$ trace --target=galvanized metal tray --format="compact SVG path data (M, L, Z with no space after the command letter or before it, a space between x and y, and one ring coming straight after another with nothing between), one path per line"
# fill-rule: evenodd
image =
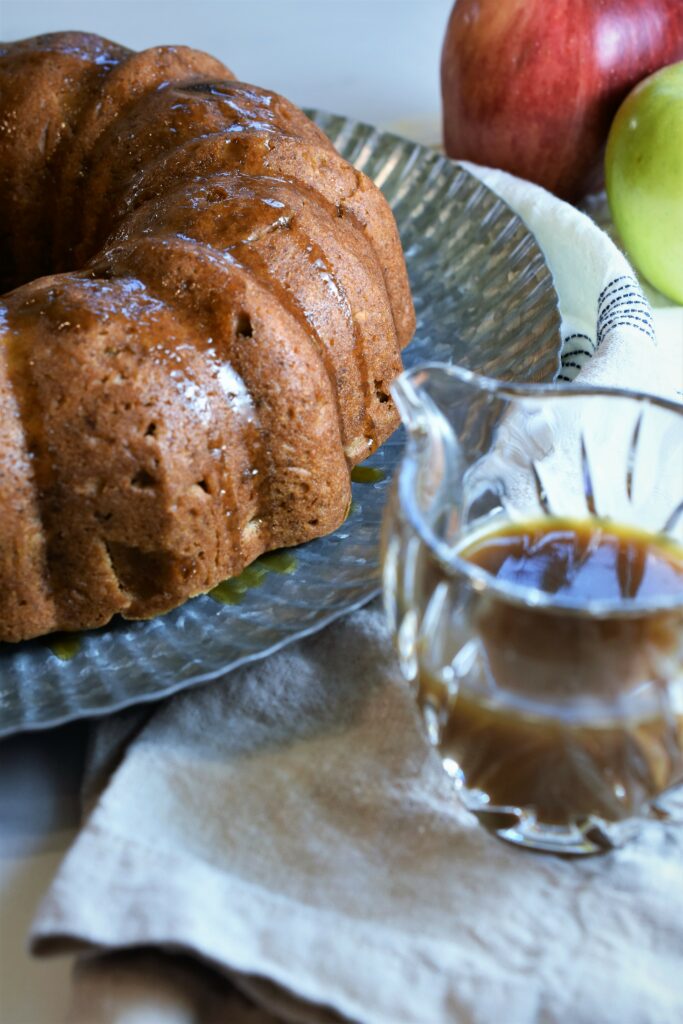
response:
M75 645L48 638L18 645L0 644L0 736L23 730L53 726L75 718L106 714L138 702L154 700L214 678L317 630L373 597L379 590L377 543L386 490L404 442L400 430L375 454L354 484L354 504L348 520L336 533L291 551L288 557L257 562L241 580L224 585L217 594L194 599L176 611L146 623L118 622L81 636ZM407 366L428 359L453 361L497 377L525 380L551 380L559 364L560 337L557 298L545 260L533 237L509 207L468 172L429 149L348 119L314 111L309 114L320 124L343 155L376 181L392 205L403 241L418 318L417 334L404 355Z

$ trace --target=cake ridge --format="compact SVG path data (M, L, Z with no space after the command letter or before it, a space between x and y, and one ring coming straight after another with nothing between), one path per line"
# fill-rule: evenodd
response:
M261 291L263 286L252 274L249 269L233 259L228 263L220 256L211 260L211 269L217 275L215 293L218 297L224 288L223 275L228 273L241 275ZM192 247L182 240L175 237L171 239L162 238L162 253L157 253L157 257L168 261L166 268L170 273L177 272L179 253L185 253L191 257L194 255ZM131 252L124 247L107 252L118 274L118 257L122 257L122 266L126 272L135 269L135 264L130 262ZM310 333L300 329L299 336L306 345L311 347L316 359L321 359L321 353L317 345L313 344ZM145 246L150 244L148 239L143 239L132 253L133 259L145 264ZM326 379L329 386L329 399L336 404L336 398L326 373ZM211 315L215 319L218 314L206 308L199 314L205 317ZM169 281L164 287L169 296L173 294L173 282ZM159 289L159 283L148 283L148 290L155 291ZM212 333L218 335L222 333L212 325ZM273 301L272 291L268 290L269 298ZM289 311L283 310L289 318ZM244 372L242 376L246 379Z
M338 261L323 240L319 229L313 237L310 221L311 203L316 203L315 227L324 226L328 218L330 228L342 233L352 231L353 237L347 237L346 243L355 247L355 254L377 265L377 274L381 273L374 250L364 235L346 223L340 224L325 199L308 188L305 204L301 205L301 189L294 189L289 181L272 177L247 175L237 169L193 180L191 185L177 186L161 198L151 198L137 207L136 211L123 219L115 238L121 239L131 229L136 236L142 224L152 224L141 229L151 237L162 238L168 234L169 224L164 219L164 210L182 192L195 217L215 216L223 205L258 199L261 211L268 202L267 215L262 221L255 219L255 228L249 225L249 234L230 234L226 239L223 227L219 248L214 248L214 241L195 218L194 233L189 238L211 248L222 257L228 253L262 277L268 277L271 286L290 311L305 318L322 351L328 372L335 384L339 387L338 363L329 350L335 343L334 336L325 341L315 326L315 318L297 298L297 291L290 279L285 289L262 252L258 253L255 247L274 232L287 229L294 235L303 233L304 254L317 246L317 257L307 256L306 267L314 269L321 281L330 284L335 291L335 300L343 313L345 328L353 340L353 357L357 365L361 391L356 396L359 409L364 409L363 423L358 428L369 441L376 436L377 421L376 396L365 354L360 318L352 315L347 291L339 272ZM351 446L352 437L344 430L347 454L367 453L376 446L361 439ZM172 223L174 237L186 237L182 219ZM383 325L387 337L393 333L393 321ZM275 248L279 238L272 238ZM380 371L379 382L386 375ZM363 302L360 295L355 306ZM384 391L379 403L385 402ZM234 215L230 227L235 226Z
M223 332L209 309L194 312L191 319L184 303L177 301L177 294L170 288L149 279L145 282L146 294L156 296L165 305L175 308L176 315L189 324L194 323L195 330L188 340L200 354L205 354L222 344L224 350L221 359L215 358L219 376L226 371L235 378L253 405L253 397L246 386L244 372L233 352L228 352L231 334ZM259 477L258 486L260 490L267 486L273 475L272 460L269 456L266 444L262 438L258 445L247 444L249 467L258 469ZM111 273L110 261L118 268L110 279L121 282L130 264L127 258L129 254L125 243L119 243L102 251L101 258L104 262L93 269L99 273L106 269ZM174 252L189 251L184 242L192 244L194 240L175 236L171 238L145 238L137 242L137 256L143 255L146 245L158 257L154 242L160 242L166 251ZM219 272L229 265L235 268L241 267L240 262L226 254L214 260L215 270ZM245 315L238 310L233 317L233 334L240 334L240 320L244 321ZM262 497L258 504L261 516L265 519L265 504ZM196 329L198 323L207 331L200 336ZM255 453L260 450L265 451L265 457L255 457ZM233 507L237 507L239 501L233 500ZM242 331L249 330L242 322ZM267 466L267 473L262 472Z
M26 628L49 626L55 621L54 608L46 577L46 554L40 512L33 487L33 467L21 420L21 409L17 394L11 386L8 362L11 357L10 346L6 344L7 316L0 302L0 330L6 334L0 347L0 411L3 427L0 449L0 513L2 525L0 548L0 579L15 579L15 587L0 587L0 620L11 624L24 620Z
M278 231L291 231L295 236L303 235L305 266L315 272L325 290L332 288L343 318L345 328L353 339L353 356L358 368L358 377L363 393L358 395L358 407L365 410L362 430L369 439L374 435L375 421L370 412L373 396L358 323L352 315L348 296L333 255L322 243L319 232L316 240L301 220L301 213L291 201L293 197L288 183L277 179L246 176L237 171L219 175L193 183L188 195L196 198L202 191L223 190L214 205L217 209L222 202L239 202L250 197L241 195L238 190L263 185L271 197L284 195L284 201L278 204L278 216L265 222L257 232L224 240L218 253L231 255L267 282L291 313L304 318L314 338L320 347L328 373L338 389L340 384L337 363L331 349L340 340L337 334L324 340L316 325L315 308L312 313L298 297L298 290L289 278L286 288L279 282L277 271L258 247L260 243L269 241L277 250L279 238L270 236ZM211 248L214 244L206 232L195 231L192 238ZM211 196L201 214L213 212ZM161 218L158 237L163 237L166 227ZM325 209L315 210L322 220ZM355 240L362 245L362 235ZM367 444L357 449L367 451ZM374 260L371 249L367 255ZM393 330L393 325L387 325L387 330ZM179 231L176 223L173 231ZM230 192L231 185L237 188Z
M320 129L308 122L313 141L306 140L306 154L311 157L310 146L319 146L327 161L333 161L336 174L342 165L354 182L351 191L345 189L335 197L325 193L320 187L323 183L319 179L315 188L309 173L306 182L301 181L302 165L300 159L301 143L296 135L285 133L280 126L276 132L271 131L263 157L259 162L257 173L266 176L282 176L278 173L273 175L272 160L288 141L294 145L295 158L299 158L298 174L284 174L285 178L293 183L301 183L315 191L336 207L338 215L348 217L360 231L368 236L377 252L377 257L381 267L386 270L386 247L376 245L376 234L372 223L359 220L353 206L356 196L361 189L371 190L375 187L358 171L340 159ZM390 271L384 277L392 298L392 314L396 313L397 306L411 308L404 266L399 268L404 278L396 288L392 283L399 277L396 265L396 252L401 252L396 234L389 244L394 251L393 258L389 257ZM206 83L198 81L174 87L171 96L169 90L159 90L144 95L137 109L137 114L144 115L149 104L157 104L155 112L160 120L165 120L164 104L187 89L200 90ZM174 157L179 148L173 146L169 151L156 151L143 169L148 173L160 164L166 156ZM401 345L406 343L415 324L410 320L405 325L394 314L395 324ZM122 186L125 202L130 205L138 185L126 178ZM226 133L222 130L193 137L192 143L218 135L223 142ZM234 80L224 84L234 90L254 88L244 83ZM226 157L230 156L223 149L219 155L220 165L224 170ZM192 124L197 125L198 110L192 107ZM244 152L244 138L237 154ZM118 140L109 138L107 142L108 146ZM378 196L384 210L385 203L377 191ZM266 90L258 90L262 96ZM318 172L322 162L318 161ZM246 169L237 165L235 169ZM287 104L288 112L292 106ZM250 137L249 141L257 141ZM248 130L253 131L253 125Z
M81 108L76 125L78 144L66 153L58 168L58 187L63 197L68 197L70 201L63 203L63 215L56 220L53 250L56 258L63 263L73 247L73 227L81 220L75 214L79 207L78 199L82 181L81 168L89 162L97 142L113 124L123 119L147 93L156 91L169 81L168 75L175 75L177 81L194 80L203 76L207 67L227 78L232 77L232 72L225 65L208 55L187 47L161 46L138 52L128 50L123 57L97 85ZM122 92L125 98L122 103L118 101Z

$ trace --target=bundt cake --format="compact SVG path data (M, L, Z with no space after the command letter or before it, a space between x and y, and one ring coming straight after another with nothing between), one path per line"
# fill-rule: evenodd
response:
M388 387L401 369L400 349L412 337L414 316L401 247L390 209L374 184L340 157L322 132L295 106L272 92L239 82L221 62L185 47L159 47L137 53L93 35L68 32L0 45L0 514L0 641L17 641L51 631L96 628L117 613L132 619L154 616L238 573L263 551L304 542L337 528L349 508L350 468L383 442L398 422Z

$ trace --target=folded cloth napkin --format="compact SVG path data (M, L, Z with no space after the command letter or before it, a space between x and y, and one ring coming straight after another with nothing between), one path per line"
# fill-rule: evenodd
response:
M493 839L460 807L419 726L412 697L400 679L377 602L321 632L229 677L152 709L135 710L106 721L96 731L88 783L88 816L38 912L31 937L33 951L119 951L79 961L71 1019L74 1024L196 1022L336 1021L341 1017L370 1024L557 1021L659 1024L683 1020L683 827L648 822L635 842L603 858L565 860L519 852ZM537 188L498 172L471 168L515 208L539 239L554 275L563 319L563 376L672 394L683 387L681 348L656 344L650 312L631 269L609 239L588 218Z

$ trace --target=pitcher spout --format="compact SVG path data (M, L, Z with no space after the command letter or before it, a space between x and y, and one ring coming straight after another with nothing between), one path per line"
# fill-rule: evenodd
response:
M462 389L461 374L470 376L468 371L457 370L457 377L452 373L455 368L439 363L430 363L417 366L402 373L392 385L392 393L403 423L411 437L425 436L440 425L440 432L446 430L455 393ZM449 427L446 432L452 432Z
M463 459L458 436L458 410L464 407L463 398L470 385L460 380L460 371L445 364L421 364L405 372L394 382L392 390L401 418L408 432L408 441L398 483L399 498L404 508L409 507L435 543L441 528L438 522L443 511L448 518L459 505L463 465Z

